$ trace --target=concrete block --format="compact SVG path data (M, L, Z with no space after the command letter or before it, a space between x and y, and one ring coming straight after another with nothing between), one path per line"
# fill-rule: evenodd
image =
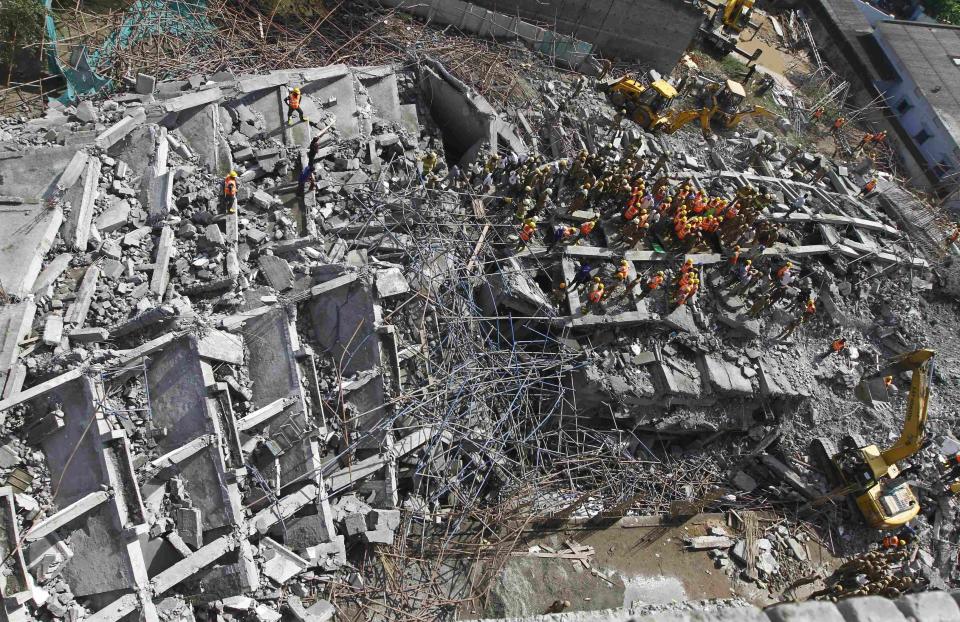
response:
M128 222L131 209L129 202L125 200L116 200L102 213L95 219L95 225L101 233L109 233L124 227Z
M924 593L911 594L900 597L895 602L897 607L910 622L955 622L960 619L960 605L948 592L922 592Z
M902 622L906 620L892 600L878 596L865 596L863 597L851 598L840 600L835 606L848 622Z
M68 335L71 342L76 343L99 343L106 342L109 338L109 332L106 328L98 327L91 327L87 328L82 328L71 330Z
M156 83L156 77L142 73L138 73L136 77L135 91L139 94L145 95L152 94L154 91Z
M410 285L399 268L389 268L389 269L378 272L376 276L376 287L379 297L383 298L407 293L410 289Z
M366 517L367 525L370 530L376 530L385 529L391 531L396 531L400 525L401 519L401 515L399 510L395 510L373 509Z
M177 531L187 545L195 550L203 547L203 533L201 515L200 509L189 507L182 507L177 509L176 518Z
M800 603L781 604L765 610L770 622L845 622L844 618L833 603L821 601L808 601Z
M321 599L307 609L308 618L308 622L327 622L332 619L336 613L336 608L328 601Z
M242 337L217 330L208 330L198 342L198 353L201 357L236 365L244 365L244 343Z
M262 573L280 586L308 568L310 564L307 560L297 555L292 551L266 536L261 542L261 551L264 561L262 568Z
M222 91L218 88L211 88L202 91L189 93L167 100L163 104L163 108L168 112L176 112L205 105L210 103L219 101L222 97Z
M344 532L347 536L354 536L359 535L367 531L366 518L364 514L358 513L352 513L345 516L343 520Z
M347 563L344 535L336 535L329 543L321 543L306 549L306 555L313 565L328 571L334 571Z
M63 337L64 325L63 316L52 313L46 317L42 339L45 344L52 347L59 346Z
M261 255L258 262L263 275L268 284L275 289L279 291L284 291L292 287L294 278L293 272L287 261L279 257L272 255Z
M275 199L272 195L263 190L259 189L254 192L251 198L251 200L258 208L266 210L274 203Z
M363 541L369 544L381 544L392 545L394 540L394 532L384 529L369 531L363 532Z

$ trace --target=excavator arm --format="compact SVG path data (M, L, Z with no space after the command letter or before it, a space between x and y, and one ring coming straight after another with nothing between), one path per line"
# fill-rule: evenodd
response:
M928 411L928 404L933 366L932 359L934 352L928 349L921 349L905 355L892 366L882 371L881 376L894 375L903 371L912 371L911 387L908 399L907 417L899 438L892 446L881 453L881 457L887 465L895 464L912 456L919 450L924 440Z
M726 125L728 129L736 127L746 116L765 116L775 118L777 115L769 110L761 106L755 106L753 109L741 111L731 116Z

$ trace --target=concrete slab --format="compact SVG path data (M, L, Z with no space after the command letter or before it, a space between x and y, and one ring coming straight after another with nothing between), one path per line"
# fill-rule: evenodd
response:
M3 195L19 197L29 202L38 203L54 189L59 177L74 157L77 151L76 147L45 147L41 149L27 149L10 153L6 151L0 159L0 187Z
M32 292L46 254L50 249L63 221L63 213L60 207L56 206L51 209L42 204L24 204L15 206L0 206L0 220L3 224L0 228L0 284L8 294L20 298L27 296Z
M247 354L249 378L253 381L251 402L254 408L261 408L277 401L291 399L294 403L269 421L269 429L261 433L277 443L282 453L279 458L280 482L289 482L308 474L318 466L319 452L315 444L307 438L307 413L302 388L302 380L295 353L300 347L295 327L295 315L291 316L285 308L275 308L268 313L254 318L245 325L244 332L249 348Z
M752 386L748 378L744 376L739 366L724 360L719 354L705 354L697 357L697 364L702 377L706 382L707 387L712 391L724 395L732 395L749 396L753 394Z
M323 108L325 112L333 114L336 120L336 127L342 139L349 140L358 138L362 132L357 114L356 87L353 75L345 66L339 65L330 67L319 73L304 73L305 82L301 87L302 93L309 96Z
M167 453L202 436L221 434L218 402L209 396L208 387L215 384L209 364L201 359L196 336L186 335L152 356L147 372L154 423L168 432L157 441L158 451ZM202 514L204 531L242 524L239 492L235 483L228 483L227 471L220 443L214 443L193 454L177 465L177 471L183 479L186 490Z
M197 156L201 164L210 172L218 176L224 176L231 170L233 165L231 151L229 145L224 137L224 132L221 123L220 106L218 102L213 102L201 107L183 111L179 114L176 127L188 145Z

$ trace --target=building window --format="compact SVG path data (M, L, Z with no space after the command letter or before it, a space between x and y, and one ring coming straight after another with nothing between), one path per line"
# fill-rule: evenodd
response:
M919 144L923 144L933 136L927 132L926 129L921 129L921 131L913 137L915 141Z
M897 112L902 115L909 111L913 107L910 103L908 99L904 98L896 107Z

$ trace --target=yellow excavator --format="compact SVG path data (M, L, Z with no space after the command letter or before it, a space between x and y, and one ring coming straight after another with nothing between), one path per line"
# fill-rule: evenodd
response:
M858 397L868 397L871 386L881 385L880 390L886 391L883 379L905 371L912 371L912 376L905 424L897 441L885 451L853 435L843 438L839 451L829 439L817 438L811 443L811 453L824 467L837 493L850 494L868 524L877 529L895 529L906 524L920 512L920 505L913 491L905 481L896 481L900 474L897 464L911 457L919 451L924 440L934 352L928 349L921 349L902 356L891 365L868 380L861 382L857 389Z
M725 130L735 128L746 116L763 116L776 117L774 113L761 106L739 110L747 95L742 84L732 80L727 80L725 84L715 83L708 84L705 89L705 96L706 102L702 108L684 111L674 115L668 126L663 129L667 133L673 133L691 121L698 119L705 135L712 131L712 124L716 119Z
M701 35L703 39L725 55L735 51L749 58L753 58L737 49L737 44L743 30L752 27L757 30L760 26L751 22L751 16L755 0L727 0L723 2L715 3L707 0L706 4L714 8L712 16L704 22L700 29Z
M645 130L653 132L662 129L671 123L673 116L671 107L678 94L677 90L665 80L656 80L648 86L635 79L628 77L624 77L608 87L609 98L616 107L625 109L632 120Z

